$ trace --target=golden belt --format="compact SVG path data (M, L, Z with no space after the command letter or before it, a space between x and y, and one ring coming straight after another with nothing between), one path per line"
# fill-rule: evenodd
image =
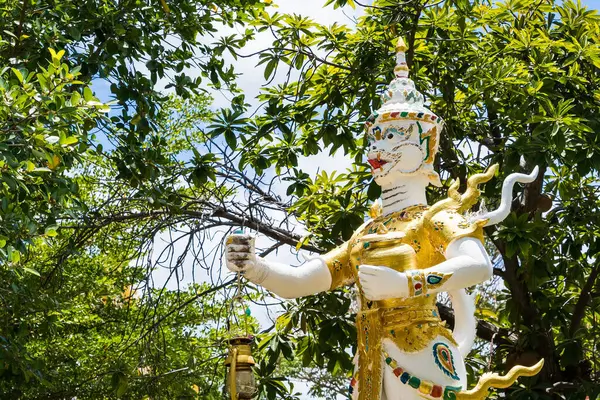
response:
M438 315L437 307L399 307L386 309L381 308L362 310L357 315L358 355L359 359L358 382L359 400L381 400L383 358L382 343L383 338L389 338L403 351L412 352L420 350L427 345L436 335L441 335L454 342L451 332L445 328Z

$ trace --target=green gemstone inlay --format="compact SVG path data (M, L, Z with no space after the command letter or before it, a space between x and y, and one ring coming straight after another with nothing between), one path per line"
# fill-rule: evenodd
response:
M444 391L443 399L446 400L454 400L457 398L456 394L462 390L461 386L454 387L456 386L447 386Z
M408 384L408 385L416 389L418 389L421 383L419 378L413 376L409 379Z

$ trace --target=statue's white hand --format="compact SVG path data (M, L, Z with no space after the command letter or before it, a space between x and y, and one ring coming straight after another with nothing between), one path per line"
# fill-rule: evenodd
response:
M405 274L383 266L360 265L358 271L358 277L366 298L372 301L395 298L403 298L408 297L409 293L408 288L408 280Z

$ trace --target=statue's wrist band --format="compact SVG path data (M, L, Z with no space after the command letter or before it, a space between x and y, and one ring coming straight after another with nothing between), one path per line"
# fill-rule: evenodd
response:
M452 275L452 273L428 272L426 275L423 271L415 270L406 271L406 275L408 280L409 297L424 295L433 290L440 288Z
M424 272L417 270L411 270L406 273L408 280L409 297L413 297L423 295L426 293Z

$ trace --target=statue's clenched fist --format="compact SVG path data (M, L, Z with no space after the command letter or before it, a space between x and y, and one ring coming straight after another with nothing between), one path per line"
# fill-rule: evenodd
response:
M226 265L229 270L233 272L241 272L249 280L256 283L259 280L261 265L255 253L255 239L253 236L246 234L233 234L226 238L226 247L225 251Z
M366 298L373 301L386 299L401 298L405 298L409 296L408 285L408 280L406 274L384 266L360 265L358 270L358 274L360 282Z
M233 272L240 272L244 273L252 269L256 261L254 237L246 234L233 234L226 238L226 263L229 270Z

